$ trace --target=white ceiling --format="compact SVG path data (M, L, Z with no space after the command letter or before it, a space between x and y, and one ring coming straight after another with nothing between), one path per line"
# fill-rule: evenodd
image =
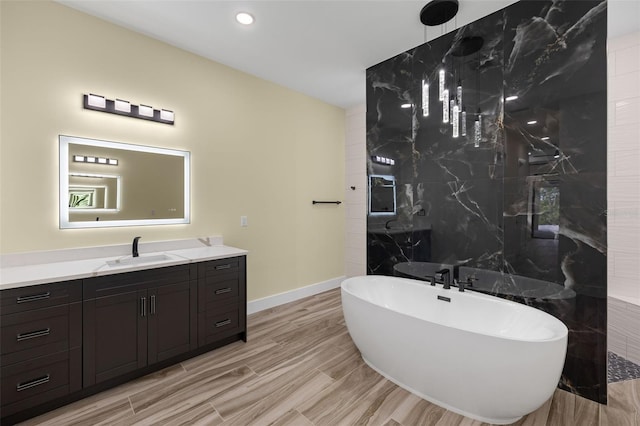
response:
M434 38L512 4L515 0L460 0L460 9L455 19L442 26L427 28L419 22L419 11L429 0L286 0L282 1L262 0L252 1L188 0L56 0L60 3L226 65L343 108L347 108L365 103L365 69ZM640 0L609 0L609 37L640 31ZM254 15L255 23L248 27L238 24L234 18L237 11L246 11Z

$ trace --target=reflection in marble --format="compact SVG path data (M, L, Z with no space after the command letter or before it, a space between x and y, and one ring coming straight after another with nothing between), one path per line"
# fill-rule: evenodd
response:
M367 70L367 154L394 158L394 166L368 162L368 174L394 175L397 188L397 215L383 219L368 217L368 273L394 275L415 269L418 262L450 265L492 272L491 292L545 310L563 320L570 330L567 360L559 387L599 402L606 402L606 234L606 1L521 1L423 45L414 48ZM455 138L451 122L443 123L443 105L438 96L438 79L441 68L453 100L457 101L457 85L462 86L462 100L458 107L466 113ZM429 115L424 117L422 106L422 80L430 82ZM384 226L390 218L402 226L401 234ZM482 37L480 50L469 49L469 39ZM474 141L474 121L480 120L481 139ZM563 297L533 297L546 291ZM416 240L421 242L423 250L416 250ZM413 108L399 108L408 102Z

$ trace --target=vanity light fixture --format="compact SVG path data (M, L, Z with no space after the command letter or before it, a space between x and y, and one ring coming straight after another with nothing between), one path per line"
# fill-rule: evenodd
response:
M174 125L175 115L173 111L165 109L155 109L151 106L142 104L138 105L133 105L128 101L120 99L111 100L99 95L91 94L83 95L84 103L84 108L87 109L99 111L141 119Z
M146 117L153 117L154 113L153 107L141 104L138 108L138 111L139 115Z
M78 155L73 155L73 161L76 162L92 163L104 165L118 165L118 160L116 159L107 158L90 156Z
M98 95L93 94L89 94L88 96L87 94L87 101L86 99L87 104L94 108L101 109L105 109L106 107L106 101L105 97Z
M160 111L160 118L161 120L173 122L174 120L174 115L173 111L162 109Z
M117 99L114 102L114 109L121 112L130 113L131 111L131 105L128 101Z
M384 165L395 165L395 160L388 158L380 156L371 156L373 162L376 163Z

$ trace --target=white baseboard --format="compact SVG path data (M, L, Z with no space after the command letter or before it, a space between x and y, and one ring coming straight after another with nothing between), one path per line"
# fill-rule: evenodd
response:
M248 315L277 306L317 294L321 293L328 290L334 289L339 287L341 283L346 277L344 276L339 277L286 292L277 294L263 298L247 302L247 315Z

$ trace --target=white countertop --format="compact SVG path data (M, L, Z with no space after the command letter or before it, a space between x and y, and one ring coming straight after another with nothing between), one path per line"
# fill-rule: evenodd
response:
M195 247L149 252L145 251L141 244L140 255L136 260L142 260L142 263L130 264L118 264L111 267L107 262L117 260L127 261L133 258L130 254L117 256L97 257L74 260L55 261L11 266L3 266L0 270L0 290L22 287L33 285L100 276L198 262L241 256L248 254L246 250L218 244L207 245L195 243ZM165 255L167 259L146 261L145 258L161 255ZM39 260L49 257L38 253ZM53 255L49 258L55 258L57 253L51 251ZM166 242L162 247L171 247ZM186 244L176 244L178 248ZM90 252L91 248L82 250ZM156 242L156 247L160 246Z

